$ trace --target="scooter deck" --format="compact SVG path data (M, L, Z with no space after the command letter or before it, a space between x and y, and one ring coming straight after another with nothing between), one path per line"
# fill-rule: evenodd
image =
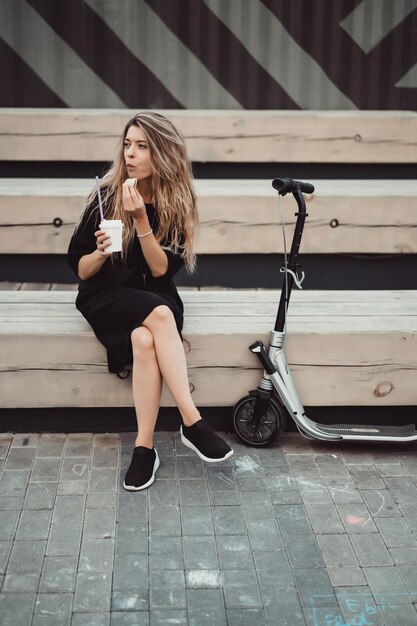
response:
M391 441L404 442L417 440L417 424L395 425L374 425L358 424L333 424L327 425L315 422L318 427L328 435L337 435L346 440L355 440L368 441L377 439L381 441Z

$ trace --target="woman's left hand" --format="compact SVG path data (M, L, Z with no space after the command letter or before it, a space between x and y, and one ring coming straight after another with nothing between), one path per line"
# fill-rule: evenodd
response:
M132 216L133 219L140 219L146 217L146 209L145 204L142 197L136 187L129 184L130 183L124 182L122 188L123 209Z

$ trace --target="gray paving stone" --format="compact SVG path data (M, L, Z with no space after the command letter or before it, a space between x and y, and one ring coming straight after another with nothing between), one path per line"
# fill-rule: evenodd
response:
M87 538L83 537L81 545L80 559L78 571L83 572L104 572L111 571L113 567L114 541L112 538L105 539L103 538Z
M220 506L224 505L233 506L231 505L237 506L241 504L241 499L240 494L236 491L237 492L216 491L212 491L209 495L210 501L213 506Z
M275 441L268 445L268 447L263 448L259 458L261 462L264 467L269 466L287 466L287 460L284 454L282 447L280 443Z
M62 464L60 475L60 481L71 482L84 482L88 481L89 473L90 468L88 459L84 457L65 457Z
M318 543L327 567L335 566L340 567L356 567L359 565L347 535L319 535L317 538Z
M186 594L185 577L183 571L170 571L152 570L150 574L150 605L151 609L158 608L178 608L176 609L186 608Z
M180 480L184 478L187 479L205 479L205 468L203 462L198 458L194 455L195 456L177 456L176 460L177 466L177 475Z
M32 466L34 457L35 456L36 448L11 448L7 457L4 467L5 470L30 470Z
M27 490L23 508L30 510L37 510L52 509L54 506L57 489L57 484L52 482L35 482L29 484Z
M22 508L24 500L23 496L0 496L0 511L20 511Z
M217 544L221 568L222 570L233 569L235 570L240 569L253 568L254 564L248 539L246 535L222 535L217 537Z
M114 591L112 594L111 606L113 611L133 611L137 612L146 610L149 608L148 597L148 593L142 594L136 588L132 590L128 590Z
M341 448L341 454L345 464L350 466L351 465L372 465L372 461L366 449L360 444L355 443L351 442L350 443L344 442L344 444Z
M9 470L11 471L4 470L0 477L0 496L11 496L16 497L25 495L29 473L27 470Z
M227 612L227 623L224 619L223 624L228 624L228 626L263 626L267 624L266 619L265 613L263 609L229 609ZM213 622L217 626L218 622L217 623Z
M15 531L19 517L19 511L10 510L4 511L0 510L0 541L13 540Z
M407 477L385 477L384 482L396 504L405 505L417 502L417 487L411 478Z
M184 569L184 560L183 555L182 542L179 537L168 537L161 536L153 538L149 543L150 555L150 569L175 570Z
M114 561L113 584L113 590L118 591L135 590L145 596L148 591L148 558L147 554L122 554L116 553Z
M381 614L384 626L415 626L417 623L417 612L415 606L408 604L404 605L383 605L378 607Z
M151 507L156 506L163 506L170 505L179 506L179 499L178 484L176 480L157 479L154 483L149 491L149 499Z
M241 478L246 477L265 477L265 470L261 464L260 457L257 451L253 450L250 454L247 453L243 455L234 454L233 458L233 465L237 476Z
M305 626L323 626L328 624L337 625L339 624L345 626L346 622L343 617L338 606L335 605L324 606L304 607L303 610L305 618Z
M305 626L305 622L302 609L298 595L294 587L286 589L277 589L272 585L263 585L261 591L268 625L293 626Z
M269 468L267 468L267 480L271 495L271 499L274 504L302 504L303 501L297 484L293 478L289 476L273 477L268 475Z
M320 478L312 478L308 477L304 479L300 477L297 479L298 485L302 498L305 503L331 503L331 497L325 480Z
M327 571L332 585L334 587L344 586L342 587L351 586L358 586L367 584L361 568L357 567L340 567L336 566L334 567L327 567Z
M344 526L341 520L337 509L334 504L306 504L306 510L312 527L315 534L333 534L346 532Z
M85 480L81 481L77 480L78 481L63 481L58 483L57 492L58 495L82 495L87 494L88 484Z
M188 626L189 623L187 613L185 610L155 610L150 613L150 626L170 626L171 624L175 624L175 626Z
M32 592L36 593L38 589L39 581L39 574L7 574L4 578L2 589L2 592Z
M3 458L2 459L6 457L13 438L12 435L4 434L0 434L0 458Z
M110 611L110 604L111 574L103 573L86 573L82 572L77 574L73 608L73 611L87 612Z
M187 570L200 570L204 569L211 570L215 570L219 568L219 564L215 540L213 536L189 536L184 538L183 545L185 568Z
M346 622L361 623L371 622L374 626L383 626L381 617L369 587L351 587L349 588L338 588L337 595L341 614Z
M40 574L46 545L46 541L34 541L16 541L13 545L7 569L7 574Z
M88 494L86 504L87 509L116 509L117 505L117 498L116 494ZM133 500L136 498L130 498Z
M83 533L85 538L107 538L115 536L115 531L116 513L115 509L89 509L85 509L84 528Z
M111 615L111 626L149 626L149 612L145 611L139 611L120 612L114 611Z
M377 530L371 516L369 509L363 504L352 504L338 504L337 507L338 511L347 531L349 534L366 533L375 533Z
M157 473L158 479L170 479L177 478L177 466L174 458L169 457L169 458L160 456L161 463ZM125 467L127 468L130 462L130 458L128 462ZM158 455L159 453L159 447L158 449Z
M116 489L117 480L118 476L118 471L115 469L92 469L91 472L89 487L89 493L114 493Z
M39 586L39 593L66 593L64 592L72 593L75 589L75 582L78 560L78 555L76 556L47 556L44 558L42 571Z
M387 604L391 603L400 604L412 604L413 598L408 592L395 566L388 566L386 567L368 567L363 570L369 586L374 596L376 604Z
M405 585L408 592L413 599L414 604L416 602L417 590L416 569L414 565L402 565L397 567L397 571L399 572L400 576Z
M268 489L268 483L266 477L256 478L248 478L244 477L240 478L238 476L238 490L242 493L247 492L260 491L264 491ZM253 609L254 611L257 609Z
M155 506L151 508L150 515L150 536L181 536L181 523L179 507L172 505L168 505L164 506ZM187 516L192 515L188 511L193 509L196 507L187 507ZM182 511L182 519L184 519L184 511Z
M301 606L311 606L315 607L324 606L332 606L336 604L336 599L326 569L314 568L316 569L300 569L294 570L294 577L296 586L300 600Z
M381 477L400 476L404 476L407 474L406 470L402 464L398 463L385 463L383 464L379 464L375 465L375 466Z
M408 564L417 566L417 548L390 548L389 553L395 565L406 565Z
M117 468L119 459L119 447L112 448L108 448L94 447L93 450L91 466L93 468Z
M357 503L362 502L362 497L360 492L351 478L337 478L325 477L325 481L329 491L332 500L335 504L352 503Z
M111 448L120 446L120 435L117 433L100 433L93 435L93 446L109 447Z
M366 446L366 451L370 458L373 463L376 464L380 463L383 464L394 463L398 463L399 459L393 446L389 444L384 444L382 445L377 443L374 445L370 444Z
M224 572L224 590L226 609L247 607L248 608L257 607L262 608L263 604L259 589L255 570L248 570L228 570Z
M224 585L224 574L218 569L213 570L205 569L195 569L185 571L186 579L186 585L187 589L211 589L222 588Z
M71 620L72 598L72 594L58 593L56 594L39 594L36 599L34 615L32 623L32 626L55 626L58 624L61 626L70 626Z
M0 596L0 624L3 626L17 626L30 624L35 601L35 594L31 593L2 593Z
M116 554L148 554L148 525L147 520L139 520L137 521L130 519L123 521L119 521L116 527Z
M181 506L207 506L210 504L206 480L198 479L184 479L179 482L179 494Z
M310 441L297 432L297 433L288 432L282 437L281 442L281 447L283 451L286 455L300 453L304 454L308 452L312 452L312 446Z
M59 495L56 499L53 516L52 520L53 524L81 524L84 518L85 502L85 496L81 495Z
M140 520L144 521L148 519L148 511L147 496L146 489L137 493L132 494L132 493L127 494L126 492L118 496L118 500L116 517L120 521L125 521L129 519ZM98 496L103 495L103 494L94 494Z
M90 612L88 613L73 613L72 616L71 626L110 626L110 613L94 613ZM124 623L123 622L119 622L119 626ZM120 615L115 613L114 615ZM126 613L122 614L126 616ZM149 625L145 623L145 626ZM140 622L137 623L140 624Z
M30 480L32 482L57 482L59 476L61 465L61 458L35 458L32 468Z
M220 589L189 589L187 592L187 600L189 616L189 622L190 626L220 626L227 623L224 605L223 594ZM240 622L238 626L245 626L245 622ZM229 621L229 625L234 623Z
M11 444L12 447L33 447L37 448L40 439L40 435L35 433L18 433L13 435L13 438Z
M286 544L288 556L292 568L307 568L324 567L324 562L317 545L316 538L312 535L292 535Z
M285 538L286 537L291 535L312 534L312 529L307 514L306 509L304 505L276 505L275 509L280 528Z
M315 456L310 452L307 454L287 455L286 458L290 472L293 477L300 477L305 479L308 475L309 479L320 479L320 474L318 468L315 461Z
M401 504L399 507L402 514L406 520L407 524L417 537L417 504L412 504Z
M181 514L182 532L184 536L192 535L197 536L212 535L214 534L213 519L211 507L205 506L198 507L194 506L192 507L182 507Z
M386 566L394 564L384 543L378 534L370 534L368 535L351 535L351 542L354 548L357 557L362 567L379 566Z
M400 547L404 547L417 548L417 541L411 532L405 520L401 518L381 518L374 521L384 541L389 548Z
M320 474L324 477L331 477L329 478L338 477L349 477L349 472L346 466L343 461L341 455L330 452L326 452L328 453L316 454L314 457L316 464Z
M243 511L241 506L214 506L212 507L215 532L218 535L241 535L246 533L246 525Z
M224 491L228 492L237 490L237 484L234 472L232 468L226 467L219 468L213 467L208 467L206 471L207 471L207 475L208 485L210 491Z
M388 490L366 490L361 492L364 501L372 515L373 518L380 517L400 517L401 513Z
M276 551L274 552L254 552L255 567L260 584L262 590L265 585L273 584L278 589L287 589L293 586L294 583L287 556L286 551Z
M6 570L6 568L10 553L12 545L12 541L0 541L0 574L4 574Z
M274 508L271 501L269 492L265 490L261 490L256 492L243 492L241 496L244 512L247 519L262 519L268 517L274 518Z
M51 526L46 553L49 556L60 556L77 555L79 552L82 529L82 524L74 524L70 526L64 523L53 523Z
M25 510L27 511L22 511L15 537L18 540L28 540L47 539L49 534L50 525L52 514L52 510Z
M93 435L85 433L79 434L75 433L67 435L67 441L64 453L65 457L89 457L92 453L92 449Z
M355 484L358 489L385 489L385 484L377 470L372 466L349 465L348 467L350 475L353 479Z
M54 433L43 433L40 438L37 451L37 457L62 457L65 445L66 439L66 435L62 434Z
M283 549L284 546L282 536L275 519L271 518L261 519L248 520L247 523L248 534L252 549L256 551L274 551Z

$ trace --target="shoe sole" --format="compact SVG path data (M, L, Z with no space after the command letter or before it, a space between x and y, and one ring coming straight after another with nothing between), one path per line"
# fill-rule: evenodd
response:
M208 463L216 463L221 462L231 457L234 453L233 448L224 456L220 458L215 458L215 459L207 457L200 452L197 447L188 440L184 435L181 426L180 428L180 432L182 443L187 447L191 449L204 461Z
M155 480L155 476L156 472L160 465L160 462L159 457L157 451L156 454L156 458L154 464L152 475L148 482L138 487L132 486L128 486L124 481L123 485L124 489L128 491L139 491L148 488Z

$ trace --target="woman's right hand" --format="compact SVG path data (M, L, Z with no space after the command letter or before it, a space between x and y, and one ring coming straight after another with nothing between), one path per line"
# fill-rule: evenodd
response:
M109 237L104 230L99 230L94 233L96 238L97 250L102 257L107 257L111 255L111 252L106 252L106 248L111 245L111 241Z

